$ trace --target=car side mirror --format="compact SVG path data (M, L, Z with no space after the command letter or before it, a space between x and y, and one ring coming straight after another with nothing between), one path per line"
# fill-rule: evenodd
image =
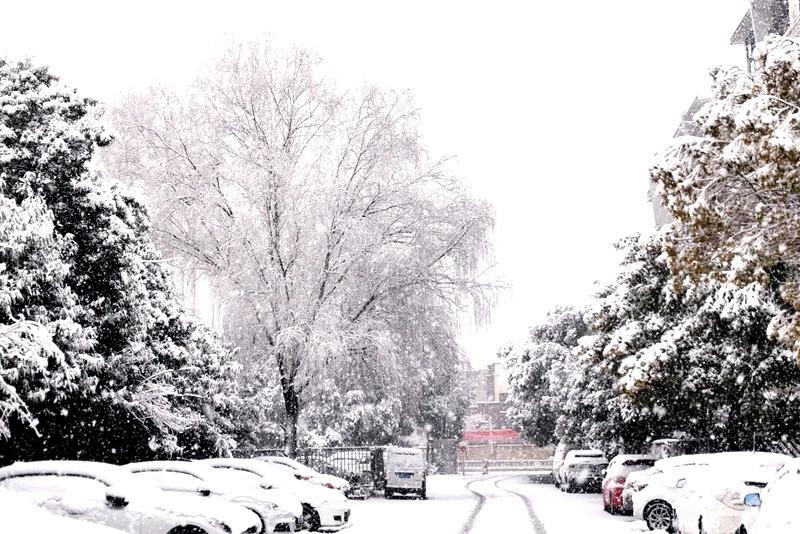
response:
M106 495L106 502L109 507L116 509L120 509L126 507L129 503L127 499L122 495L116 492L109 491Z
M752 507L760 507L761 501L760 494L756 493L746 494L743 501L745 506Z

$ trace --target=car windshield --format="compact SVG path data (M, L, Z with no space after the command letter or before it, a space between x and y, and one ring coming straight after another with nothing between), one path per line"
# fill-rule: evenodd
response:
M655 460L653 459L632 459L630 460L625 460L622 465L628 467L653 467Z

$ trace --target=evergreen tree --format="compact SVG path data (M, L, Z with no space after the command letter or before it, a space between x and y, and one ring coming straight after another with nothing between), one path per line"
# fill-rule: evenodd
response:
M800 245L800 212L797 201L800 187L800 44L788 38L770 36L756 49L754 74L746 73L737 68L717 69L712 73L714 94L712 100L694 117L701 134L676 139L650 172L665 205L680 223L673 227L667 247L679 283L691 283L710 279L745 286L754 282L781 287L781 313L775 315L769 327L771 333L785 340L800 354Z
M754 283L741 288L727 283L710 282L676 292L664 248L664 236L660 235L626 240L625 257L617 279L600 293L595 304L586 317L592 335L583 338L577 351L583 365L569 395L566 414L559 430L562 437L573 440L581 438L609 449L634 451L644 448L649 441L662 437L688 436L698 439L707 450L747 449L766 440L780 439L800 422L800 407L795 394L800 381L800 373L789 351L766 335L766 326L779 311L775 296L769 289Z
M184 314L172 286L169 273L148 237L149 223L144 205L91 170L93 152L112 141L100 122L101 111L95 103L62 86L45 68L0 60L0 172L5 183L2 204L5 216L0 217L0 239L22 245L1 258L11 295L0 303L0 324L7 325L21 321L32 322L49 331L53 345L41 348L51 353L46 369L68 367L65 380L52 380L47 394L28 395L29 414L9 420L10 439L0 442L0 455L6 460L42 457L86 458L121 461L174 452L182 445L192 450L220 447L227 443L225 413L236 404L231 356L217 339ZM15 215L21 209L38 213L39 237L33 225L29 238L14 233ZM14 341L17 353L27 349Z
M529 341L521 346L510 346L501 350L500 356L505 358L509 369L510 403L508 414L510 419L526 438L539 445L551 444L555 442L556 423L563 413L570 380L579 370L578 362L574 352L579 340L587 331L581 312L571 308L558 308L548 314L544 322L531 328Z

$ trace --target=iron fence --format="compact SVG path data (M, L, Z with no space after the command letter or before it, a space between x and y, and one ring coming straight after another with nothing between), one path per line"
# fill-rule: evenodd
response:
M371 465L372 451L378 447L362 446L355 446L351 447L300 448L295 459L311 468L323 473L330 474L350 479L363 473L371 471ZM286 456L285 451L281 449L249 449L234 451L234 456L242 458L252 458L262 456Z
M459 461L459 468L462 473L487 471L491 472L504 471L516 471L534 474L549 474L552 470L552 461L548 459L544 460L483 460Z

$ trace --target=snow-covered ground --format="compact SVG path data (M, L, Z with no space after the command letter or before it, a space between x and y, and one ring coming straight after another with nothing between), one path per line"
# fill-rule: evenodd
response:
M466 488L466 484L475 477L455 475L433 475L428 478L427 500L405 499L395 499L387 500L382 497L373 497L365 501L351 501L352 519L352 526L347 530L347 534L398 534L459 533L474 507L476 497Z
M428 477L428 501L405 499L386 500L381 497L352 502L352 528L348 529L351 534L371 534L377 532L385 534L477 534L501 532L548 534L629 534L647 532L647 527L641 522L633 521L628 517L612 516L603 512L600 494L565 494L550 485L531 482L526 475L512 474L493 474L486 476L439 475Z

